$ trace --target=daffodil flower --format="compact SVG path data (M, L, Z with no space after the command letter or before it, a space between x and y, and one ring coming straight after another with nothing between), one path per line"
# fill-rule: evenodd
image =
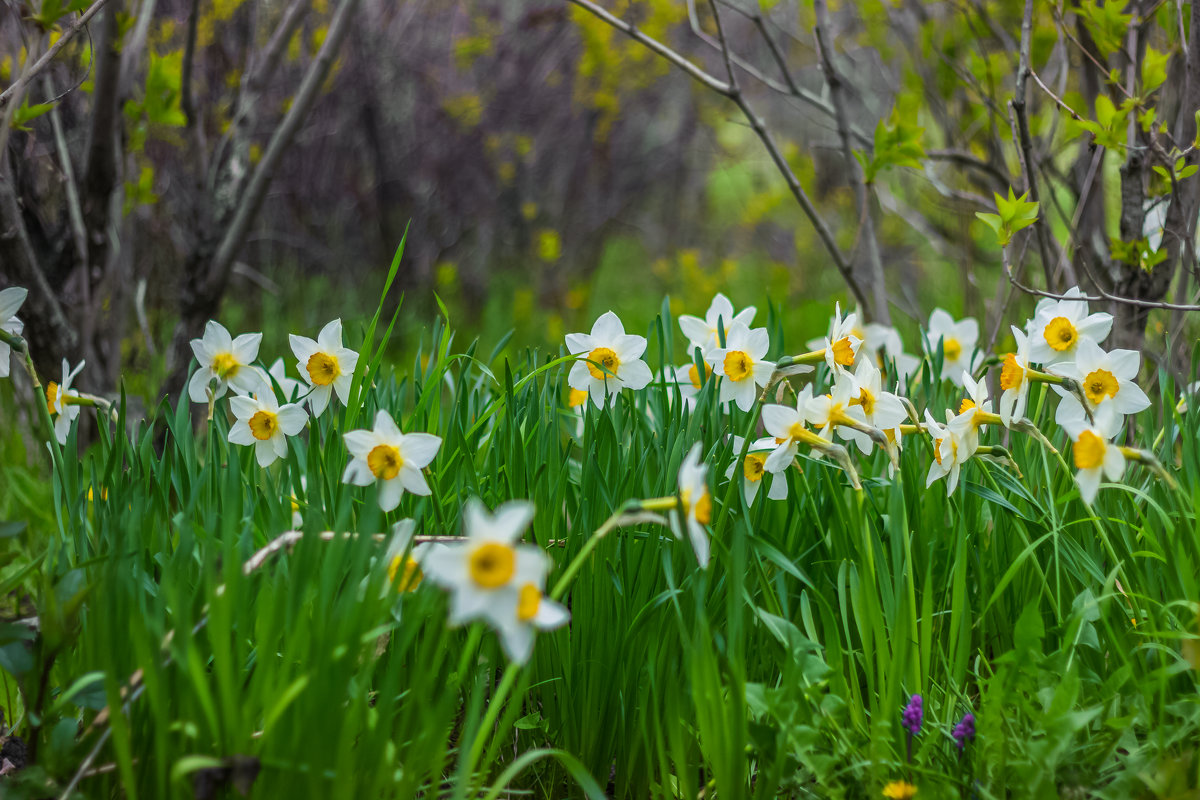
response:
M711 349L720 347L719 328L724 330L727 336L733 324L738 323L749 328L756 313L755 306L748 307L735 314L731 301L723 293L717 293L713 299L704 319L689 315L680 315L678 325L689 342L688 352L690 356L698 347L703 355Z
M197 403L207 403L209 383L215 383L212 393L214 399L222 397L231 386L238 393L253 394L270 385L263 375L251 364L257 357L262 333L241 334L234 340L225 327L214 321L208 321L202 338L194 339L190 342L199 366L189 382L188 391L190 399Z
M682 538L685 529L701 568L706 567L709 561L710 547L706 526L711 522L712 500L707 483L707 465L701 461L702 446L698 441L689 451L681 465L678 476L679 497L682 504L678 511L672 528L676 538Z
M1094 422L1089 422L1080 402L1072 396L1066 396L1060 404L1058 420L1071 438L1074 464L1077 469L1076 480L1082 498L1089 506L1093 502L1098 491L1102 475L1112 481L1119 480L1125 470L1126 459L1121 447L1112 443L1112 438L1120 431L1124 419L1113 404L1105 403L1098 406L1093 416Z
M1083 340L1090 340L1096 343L1102 342L1110 333L1113 321L1112 315L1104 312L1090 314L1087 300L1076 299L1084 296L1078 287L1073 287L1065 292L1064 299L1043 298L1036 306L1033 319L1029 323L1030 354L1032 361L1048 365L1075 360L1078 346Z
M452 592L449 624L457 626L481 618L501 634L501 642L507 657L520 664L529 658L536 629L550 629L565 624L569 617L566 609L544 596L545 577L551 565L549 557L539 547L517 543L535 514L533 504L526 501L510 501L497 508L493 516L478 499L472 498L464 507L464 542L428 551L421 562L428 580Z
M958 484L961 467L978 449L978 433L971 412L954 415L947 411L947 423L943 425L937 422L930 412L926 410L926 431L933 440L934 459L927 474L926 487L931 486L933 482L942 478L947 478L947 496L952 495Z
M1110 402L1119 414L1136 414L1150 406L1149 398L1136 382L1140 366L1140 355L1134 350L1117 349L1107 353L1091 339L1082 339L1076 347L1074 362L1055 364L1054 371L1059 374L1076 380L1088 402L1089 407L1094 409ZM1069 394L1065 389L1056 386L1054 390L1064 397Z
M967 414L977 429L988 422L992 414L988 388L985 377L976 382L969 373L964 371L961 377L961 384L964 388L968 396L962 400L958 411L960 415Z
M336 394L342 405L346 404L358 358L357 352L342 346L342 325L340 319L335 319L324 326L315 340L293 334L289 336L291 348L297 359L297 371L311 388L307 400L314 417L321 415L328 406L332 394Z
M421 470L430 464L436 455L442 441L440 437L425 433L402 434L387 411L381 409L377 413L373 430L354 430L344 434L344 441L351 458L342 477L343 482L359 486L378 485L378 498L381 509L387 513L398 506L404 491L423 496L430 495L430 489Z
M758 387L766 387L775 369L774 363L764 360L769 349L769 337L765 328L750 329L743 324L735 322L726 333L726 347L711 348L705 357L715 373L723 378L720 384L719 399L721 403L733 401L740 410L747 411L754 405Z
M840 311L840 302L835 307L835 314L831 321L829 333L819 346L824 349L824 359L829 369L836 374L841 369L851 367L856 361L863 342L861 335L862 331L857 324L857 313L851 313L843 318Z
M807 385L798 393L795 407L778 404L765 404L762 409L762 419L764 428L776 444L765 460L763 466L766 471L776 474L784 472L793 462L798 450L799 442L808 440L817 435L807 429L808 406L813 400L812 385Z
M930 353L936 353L937 344L941 344L943 356L941 379L950 381L956 385L961 386L962 373L971 371L974 361L974 353L978 338L978 322L970 317L956 322L947 311L937 308L931 314L927 332Z
M1011 326L1016 345L1016 351L1006 354L1001 368L1000 385L1002 392L998 405L998 413L1004 425L1009 428L1014 421L1021 419L1025 413L1030 383L1030 340L1018 327Z
M861 405L852 404L859 391L852 375L843 371L836 379L829 394L819 395L806 402L806 421L818 429L818 436L827 441L832 441L835 427L844 440L852 438L839 426L851 425L867 426L866 417Z
M268 374L278 386L286 403L297 399L301 384L300 382L287 376L285 361L280 357L275 360L268 369Z
M892 441L898 444L900 439L899 427L907 418L907 411L897 395L882 390L882 376L878 368L869 360L863 358L853 374L853 385L857 387L857 394L851 398L850 404L861 410L864 422L869 426L881 430L891 432ZM851 427L838 430L842 435L855 443L863 453L869 455L873 448L873 440L866 434Z
M298 435L308 421L308 415L299 404L279 405L272 390L258 395L236 395L230 398L230 408L236 419L227 436L230 443L255 447L255 454L259 465L265 468L279 458L285 458L288 450L286 437Z
M28 295L27 289L20 287L11 287L0 291L0 330L15 336L21 335L23 331L23 323L15 316ZM10 373L10 363L11 347L6 343L0 341L0 378L8 377Z
M748 508L752 505L767 475L766 462L769 455L778 446L774 437L764 437L752 442L741 464L743 475L743 494ZM770 487L767 494L768 498L774 500L782 500L787 498L788 492L786 477L781 474L774 474L770 479ZM736 456L741 454L745 442L743 438L736 435L732 437L733 451ZM725 477L732 480L739 463L735 460L726 470Z
M54 421L54 432L59 445L65 445L73 422L80 414L80 405L71 400L79 398L79 393L71 387L71 383L84 367L86 362L82 361L71 371L68 362L64 357L62 364L62 379L60 384L50 380L46 387L46 399L48 412Z
M643 389L652 380L652 372L641 358L646 346L646 339L641 336L626 334L620 319L610 310L597 319L590 334L575 333L565 336L568 353L582 357L573 364L568 376L568 383L572 388L587 392L597 407L602 407L609 395L626 387L635 390Z

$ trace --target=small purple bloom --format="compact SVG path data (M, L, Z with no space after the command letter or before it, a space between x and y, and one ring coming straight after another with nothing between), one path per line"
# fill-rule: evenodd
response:
M956 742L958 749L962 752L966 742L975 738L975 719L973 714L967 712L962 719L953 729L952 735Z
M919 735L922 724L923 718L923 702L920 694L914 694L903 711L902 718L902 725L912 736Z

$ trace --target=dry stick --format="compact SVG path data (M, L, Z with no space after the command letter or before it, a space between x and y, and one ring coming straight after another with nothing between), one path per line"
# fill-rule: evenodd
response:
M62 48L90 21L93 16L107 4L108 0L95 0L91 6L76 19L32 66L21 75L13 85L0 94L0 107L2 107L15 97L19 101L26 85L38 74L45 69Z
M849 266L839 249L832 233L821 217L760 117L755 114L736 85L723 82L693 64L676 52L641 32L634 26L613 15L590 0L566 0L583 9L657 53L709 88L733 101L742 112L759 138L819 237L839 272L859 303L864 307L869 307L866 297L854 278ZM732 65L726 57L727 66L732 76ZM724 42L723 31L719 40ZM727 46L724 52L728 55Z
M873 298L871 309L873 320L890 326L890 317L884 272L870 207L870 197L862 167L854 153L845 101L843 80L837 70L833 60L833 44L829 31L827 0L814 0L816 21L814 33L819 53L819 65L824 75L833 107L845 163L860 212L860 234L866 250L867 265L871 275Z

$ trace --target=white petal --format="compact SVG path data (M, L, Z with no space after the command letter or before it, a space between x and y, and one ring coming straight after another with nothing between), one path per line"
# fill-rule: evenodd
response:
M283 433L290 436L298 434L308 422L308 415L300 404L288 404L281 407L277 413L278 422Z
M1080 469L1076 476L1076 481L1080 491L1081 496L1086 503L1092 504L1098 491L1101 480L1101 468Z
M699 564L702 569L706 567L709 561L710 549L710 545L707 532L699 522L689 515L687 522L688 534Z
M309 338L293 334L289 334L289 342L292 351L298 361L298 373L307 380L309 380L307 373L306 367L309 360L319 349L317 342Z
M566 334L565 341L568 353L573 354L586 354L595 348L590 334L576 333Z
M498 507L489 522L492 529L493 536L496 540L511 543L521 539L524 532L534 517L535 507L532 502L521 500L511 500Z
M374 431L382 440L393 442L400 440L403 435L389 413L384 409L380 409L377 413L375 420Z
M344 444L351 455L359 459L365 459L372 449L379 443L378 438L372 431L362 430L354 430L343 434L343 440Z
M27 297L28 290L22 287L14 286L0 291L0 323L13 318Z
M641 360L623 361L618 368L618 374L619 380L632 390L640 390L650 383L653 378L651 371L647 364Z
M328 352L334 352L342 347L342 324L340 318L333 320L325 325L319 333L317 339L318 345L324 350Z
M274 462L277 457L283 457L279 455L278 450L274 445L275 436L270 439L256 441L255 450L256 458L259 465L265 468ZM284 456L286 455L286 444L283 445L284 451Z
M321 416L328 406L331 398L332 390L331 385L313 387L306 398L312 412L314 418Z
M404 491L403 481L404 469L402 468L400 477L393 479L380 481L378 489L378 499L381 510L385 512L389 512L393 510L398 506Z
M608 311L597 319L592 328L591 335L597 346L604 346L611 347L619 341L626 333L620 320L614 312Z
M613 349L619 358L623 363L627 360L632 361L641 357L645 351L647 344L646 338L642 336L628 334L619 338L615 343Z
M360 458L352 458L349 462L342 476L342 482L345 483L358 486L368 486L375 482L375 478L366 461Z
M249 364L255 360L257 356L262 337L262 333L249 333L238 336L232 343L232 354L237 361L242 364Z
M231 443L246 446L254 444L257 441L246 422L240 420L233 424L230 428L227 440Z
M428 496L431 491L422 472L413 465L407 463L402 466L396 479L384 483L396 483L415 495Z
M414 433L405 435L401 439L399 448L406 463L410 464L417 468L423 468L429 465L435 457L442 443L442 438L426 433Z
M211 369L202 367L195 372L189 381L188 390L189 398L196 403L208 403L207 388L213 377Z

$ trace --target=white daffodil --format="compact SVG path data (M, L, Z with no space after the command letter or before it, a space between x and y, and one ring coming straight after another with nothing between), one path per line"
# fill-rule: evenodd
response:
M230 398L230 407L236 419L229 431L228 441L233 444L254 446L257 460L260 466L267 467L279 458L285 458L288 450L286 437L298 435L308 421L308 415L299 404L279 405L272 390L258 395L236 395Z
M510 501L497 508L493 516L477 499L471 498L464 507L464 531L467 541L428 551L421 562L429 581L451 591L450 624L456 626L482 618L501 634L501 641L507 655L514 662L523 663L530 654L535 629L550 629L565 624L569 616L562 606L544 597L543 590L551 562L546 553L536 546L517 543L534 515L534 505L526 501Z
M853 382L857 389L857 393L849 402L860 410L867 425L885 431L890 431L893 441L899 444L900 438L899 426L907 419L907 412L897 395L882 390L882 376L878 368L868 359L862 359L853 374ZM844 437L853 440L863 454L871 454L874 442L866 433L849 428L841 428L840 432Z
M769 347L769 337L765 328L750 329L743 324L735 322L727 332L725 348L710 348L705 357L715 373L723 378L720 384L719 401L723 403L733 401L742 411L748 411L754 403L758 387L767 386L775 367L773 363L765 360Z
M774 437L764 437L752 442L741 464L744 478L743 493L747 506L752 506L766 476L766 462L769 455L778 446ZM773 500L782 500L788 497L788 489L786 476L782 474L771 475L767 497ZM740 455L745 442L743 438L736 435L732 437L733 451L736 456ZM730 464L725 473L726 479L732 480L738 464L736 460Z
M440 437L425 433L403 434L385 409L377 412L373 430L358 430L347 432L343 438L351 457L342 478L343 482L360 486L378 483L378 498L381 509L386 512L396 509L405 490L417 495L430 495L430 489L421 470L430 464L436 455L442 441Z
M697 347L702 355L714 348L720 347L719 328L724 330L727 337L734 323L742 324L748 328L752 325L756 310L752 305L735 314L731 301L723 293L717 293L713 299L704 319L689 315L680 315L679 325L684 335L689 340L688 355L692 355Z
M597 319L590 334L576 333L566 335L566 346L569 354L581 356L573 365L568 375L568 383L573 388L587 392L597 407L602 407L610 393L615 393L626 387L635 390L643 389L652 380L652 372L641 358L646 346L646 339L641 336L626 334L620 319L610 310Z
M1092 409L1111 403L1118 414L1137 414L1150 406L1149 398L1136 382L1140 366L1140 355L1134 350L1117 349L1107 353L1094 341L1084 338L1076 346L1074 362L1055 365L1055 372L1078 382ZM1067 390L1054 386L1055 390L1062 396L1068 396Z
M300 382L287 376L285 361L280 357L275 360L268 369L268 374L278 386L285 402L291 402L296 400L301 386Z
M242 334L234 340L224 327L215 321L208 321L202 338L193 339L190 343L199 365L189 383L188 391L191 401L199 403L208 403L207 388L214 382L213 399L222 397L231 385L237 393L253 394L270 385L260 371L251 365L257 356L262 337L261 333Z
M969 414L976 428L984 424L979 414L991 414L992 410L988 387L986 381L986 377L982 378L977 382L972 379L970 373L964 371L961 377L961 384L964 388L968 396L962 400L959 409L959 414Z
M71 398L79 398L79 393L71 387L71 383L83 368L86 362L82 361L71 371L68 362L64 357L62 364L62 379L60 384L50 380L46 387L47 408L54 421L54 432L60 446L66 443L73 422L78 416L81 410L80 405L71 401Z
M1048 365L1075 360L1078 344L1085 339L1097 343L1102 342L1110 333L1113 321L1112 315L1104 312L1090 314L1087 300L1076 299L1084 296L1078 287L1073 287L1064 293L1064 299L1043 298L1036 306L1033 319L1029 323L1030 354L1032 361Z
M863 343L856 313L851 313L843 318L840 311L840 302L835 307L835 314L831 321L829 333L817 347L824 348L824 358L829 369L835 373L840 369L849 367L854 364Z
M1077 471L1076 480L1081 496L1086 503L1091 504L1097 495L1102 475L1114 482L1121 477L1125 468L1125 457L1120 447L1110 441L1120 431L1124 419L1113 403L1101 403L1093 414L1094 424L1088 421L1082 405L1072 396L1066 396L1059 407L1059 421L1072 440L1072 455Z
M1010 326L1016 343L1016 351L1006 355L1001 369L1000 386L1002 392L998 405L998 413L1004 425L1008 428L1015 421L1024 417L1030 384L1030 340L1018 327Z
M962 386L961 379L963 372L971 372L974 361L974 353L978 338L978 324L976 320L968 317L956 322L947 311L937 308L931 313L927 332L929 352L934 355L940 342L943 354L941 380L949 379L954 385Z
M978 449L978 434L971 412L955 415L947 411L947 424L943 425L937 422L929 410L926 410L926 430L933 440L934 462L930 464L926 483L927 489L935 480L947 477L947 496L952 495L958 485L961 467Z
M806 429L809 405L813 399L812 384L808 384L798 394L795 408L779 404L765 404L762 409L762 419L764 428L776 444L764 462L763 467L766 471L776 474L782 473L791 466L797 453L799 441L812 433Z
M704 384L714 372L712 368L707 362L702 362L702 366L698 367L695 363L688 364L672 368L673 376L671 380L678 388L685 407L690 411L695 409L697 402L697 397Z
M694 550L701 568L706 567L709 560L710 546L705 526L711 522L712 500L707 484L707 465L701 461L702 445L697 441L689 451L681 465L678 476L679 495L682 505L671 528L677 538L682 538L685 530Z
M353 350L342 346L342 325L340 319L335 319L324 326L315 340L291 334L289 338L291 348L297 359L297 371L312 389L306 397L313 415L320 416L328 405L334 392L345 406L359 355Z
M385 597L393 592L401 595L415 591L424 579L422 566L430 553L446 548L445 544L425 542L410 547L415 531L415 522L411 519L403 519L392 525L392 534L382 559L387 571L388 581L383 585L380 596Z
M15 336L21 335L23 331L23 323L15 315L27 297L27 289L20 287L11 287L0 291L0 330ZM0 378L8 377L10 373L10 363L11 347L6 343L0 341Z
M818 435L827 441L832 441L835 428L843 439L850 440L857 431L844 427L841 423L848 420L866 425L866 417L861 406L853 404L853 400L857 397L859 388L851 374L842 370L837 376L829 394L819 395L806 402L805 414L807 422L818 429Z

